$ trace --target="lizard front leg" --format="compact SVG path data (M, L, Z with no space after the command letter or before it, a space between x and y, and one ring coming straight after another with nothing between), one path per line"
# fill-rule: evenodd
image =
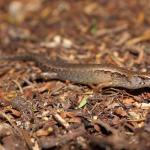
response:
M41 79L46 80L50 80L57 79L57 73L53 72L43 72L39 73L30 77L32 78L30 79L34 80Z

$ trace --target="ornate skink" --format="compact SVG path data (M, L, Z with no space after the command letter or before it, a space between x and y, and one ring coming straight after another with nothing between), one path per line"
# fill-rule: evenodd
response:
M129 70L123 68L108 64L109 65L95 64L76 64L64 63L60 63L53 61L50 60L46 57L41 56L36 54L23 54L25 55L9 56L0 56L0 60L11 60L9 61L15 60L30 61L34 61L37 66L41 69L43 73L45 78L50 79L56 79L64 81L67 80L77 83L89 85L97 85L100 87L121 87L129 89L135 89L147 87L150 87L150 73L137 72Z

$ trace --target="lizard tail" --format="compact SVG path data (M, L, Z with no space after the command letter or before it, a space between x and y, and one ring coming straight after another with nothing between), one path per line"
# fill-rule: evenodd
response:
M40 57L36 54L22 54L18 55L14 55L10 56L12 55L6 56L0 56L0 62L2 60L15 61L19 60L20 61L34 61L38 58L36 57Z
M0 61L4 60L11 61L31 61L35 62L36 66L37 66L43 70L46 70L46 66L45 64L47 64L50 60L46 57L43 58L41 55L42 54L29 53L27 54L22 54L14 55L10 56L12 55L6 56L0 56ZM49 69L49 68L47 69L48 71Z

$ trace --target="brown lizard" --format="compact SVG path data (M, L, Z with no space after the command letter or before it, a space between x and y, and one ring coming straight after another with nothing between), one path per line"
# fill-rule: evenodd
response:
M133 71L129 70L123 68L108 64L107 65L97 64L79 64L63 63L59 63L55 61L52 61L45 57L35 54L22 54L24 55L10 56L0 56L0 60L7 60L11 61L13 60L32 61L42 70L43 74L42 76L47 79L56 79L64 81L67 80L77 83L89 85L98 85L98 87L121 87L129 89L135 89L147 87L150 87L150 73L138 72Z

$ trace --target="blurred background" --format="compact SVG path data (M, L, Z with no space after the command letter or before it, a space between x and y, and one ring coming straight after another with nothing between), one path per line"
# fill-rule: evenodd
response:
M150 53L149 47L150 33L150 4L149 0L124 0L120 1L116 0L65 0L0 0L0 50L10 53L15 53L19 51L32 51L48 53L53 56L58 55L64 59L71 61L102 63L105 61L122 66L126 65L129 67L135 66L142 67L142 65L148 64L149 60L144 58ZM142 56L145 54L146 52L146 56Z

